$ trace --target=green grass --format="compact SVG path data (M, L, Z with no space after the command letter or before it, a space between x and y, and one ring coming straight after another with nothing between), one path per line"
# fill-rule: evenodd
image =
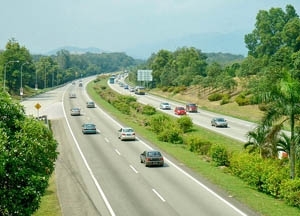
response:
M41 202L40 208L32 215L34 216L57 216L62 215L60 206L59 201L57 195L55 180L55 175L53 174L50 179L48 188L47 188L44 196L42 197Z

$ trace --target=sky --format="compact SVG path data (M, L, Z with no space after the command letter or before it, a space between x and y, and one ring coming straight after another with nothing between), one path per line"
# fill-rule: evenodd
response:
M297 13L300 14L300 0L0 0L0 49L4 49L8 41L13 38L22 46L26 47L32 54L42 54L61 47L70 46L83 48L94 47L111 52L125 52L135 47L142 47L148 44L152 44L197 34L242 32L244 35L252 32L255 27L256 16L259 10L268 10L273 7L281 7L284 11L287 4L291 4L295 8ZM178 44L179 48L186 44Z

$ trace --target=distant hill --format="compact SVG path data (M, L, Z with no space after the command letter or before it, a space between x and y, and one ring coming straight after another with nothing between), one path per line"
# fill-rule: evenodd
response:
M62 50L66 50L70 52L72 54L80 54L89 53L87 52L92 53L101 53L105 52L105 51L98 48L92 47L85 48L81 48L73 46L63 46L65 47L61 47L50 51L45 54L48 55L55 55L58 51Z
M145 60L149 58L153 54L163 49L171 51L174 51L179 48L186 47L194 47L200 50L204 53L226 53L242 57L247 55L247 50L244 41L244 33L240 32L233 32L229 33L205 33L189 35L183 37L177 38L173 38L156 42L152 41L146 44L140 44L134 47L127 48L127 49L119 52L124 52L128 55L136 59L141 59ZM48 52L44 55L55 55L59 51L63 49L68 51L73 54L81 54L89 52L92 53L97 53L110 52L98 48L92 47L84 48L80 48L73 46L64 46Z

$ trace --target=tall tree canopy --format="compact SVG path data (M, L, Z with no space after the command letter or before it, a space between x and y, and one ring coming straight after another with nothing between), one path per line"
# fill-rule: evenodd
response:
M48 185L48 181L54 169L54 164L57 158L57 143L54 139L52 134L48 127L45 126L44 123L32 118L25 116L23 108L20 104L14 102L7 93L2 92L0 95L0 177L0 215L30 215L38 209L41 199Z
M296 156L296 149L299 148L299 133L296 129L300 124L300 113L299 104L300 98L299 94L300 90L300 72L299 68L300 56L300 20L293 6L287 4L285 13L281 8L272 8L268 11L259 11L256 20L255 29L249 34L245 36L245 42L249 50L247 59L241 65L240 75L251 75L256 82L249 83L253 91L257 97L259 102L267 104L265 115L261 123L262 128L269 127L274 137L279 137L280 131L287 122L291 133L289 139L289 145L290 172L291 178L296 178L295 165L296 161L300 158L300 155ZM287 140L286 135L283 139ZM278 143L272 143L276 146ZM275 142L279 140L273 139Z

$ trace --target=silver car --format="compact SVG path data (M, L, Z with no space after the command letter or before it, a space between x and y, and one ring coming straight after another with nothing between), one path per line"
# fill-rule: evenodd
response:
M71 108L70 114L72 115L70 116L80 116L81 115L80 108L73 107L75 108Z
M118 130L119 133L118 137L121 141L126 140L134 140L136 139L135 132L132 128L128 127L124 127L126 128L122 128Z
M160 109L166 110L170 110L171 109L171 105L167 102L164 102L160 103Z
M211 122L211 126L220 127L228 127L228 123L224 118L220 117L216 117L212 119Z
M86 107L89 108L95 108L95 103L92 101L90 101L86 103Z

